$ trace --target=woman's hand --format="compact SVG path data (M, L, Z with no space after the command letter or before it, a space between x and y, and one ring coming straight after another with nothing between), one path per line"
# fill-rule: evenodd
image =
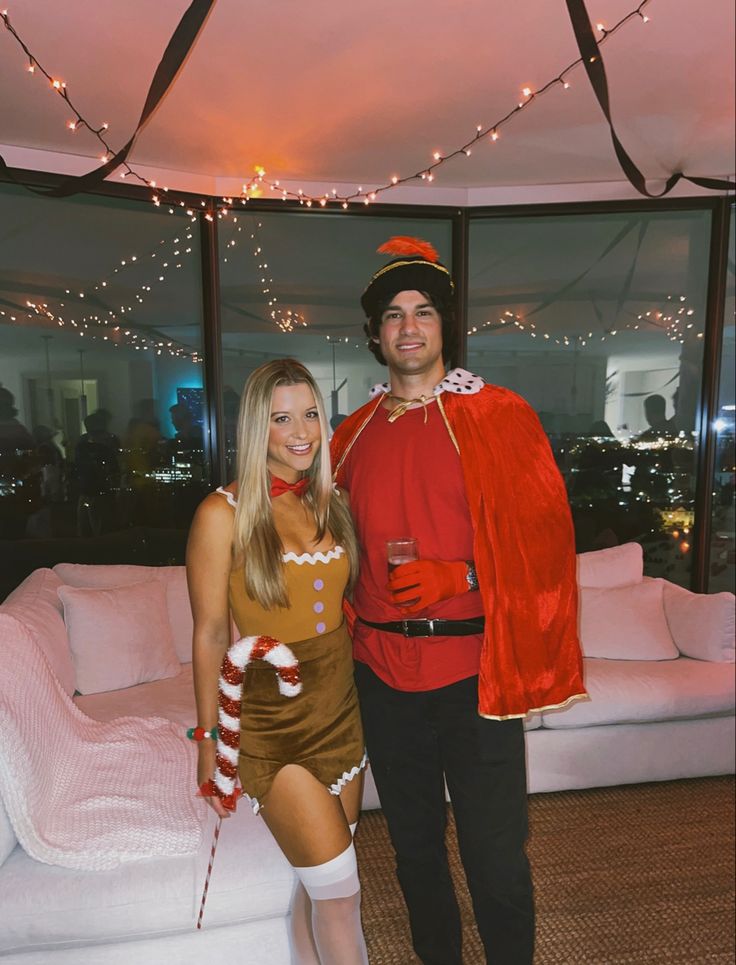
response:
M199 742L198 749L197 781L199 790L198 795L202 797L220 818L229 818L232 812L225 808L220 798L215 794L203 793L203 787L212 786L216 764L215 763L216 743L210 739Z
M215 795L210 796L200 792L199 794L215 812L219 818L229 818L233 812L225 808L219 797Z

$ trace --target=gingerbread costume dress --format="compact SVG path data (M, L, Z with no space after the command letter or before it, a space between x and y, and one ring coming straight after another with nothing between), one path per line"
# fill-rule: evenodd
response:
M305 768L335 795L366 765L361 721L353 677L352 645L343 618L342 601L349 574L347 555L338 544L326 552L282 555L289 607L266 609L247 595L242 567L232 569L229 581L229 603L240 636L270 636L288 645L299 663L302 685L300 694L285 698L279 691L274 669L262 660L249 664L244 673L238 774L243 791L257 814L277 773L286 764L295 763ZM217 490L235 508L235 498L226 490Z

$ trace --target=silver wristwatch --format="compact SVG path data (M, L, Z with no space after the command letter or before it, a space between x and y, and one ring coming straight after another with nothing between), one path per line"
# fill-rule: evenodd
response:
M469 591L477 591L479 587L478 579L474 564L472 560L465 560L467 569L466 575L466 579Z

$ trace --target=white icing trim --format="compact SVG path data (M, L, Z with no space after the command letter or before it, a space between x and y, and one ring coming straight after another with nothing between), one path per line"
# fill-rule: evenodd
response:
M242 791L242 798L246 800L251 807L253 811L254 815L258 815L261 808L261 805L257 798L251 796Z
M293 562L300 566L306 563L314 564L319 563L327 563L334 559L338 559L345 553L344 548L338 545L326 553L318 552L313 554L305 553L298 555L292 551L281 556L284 563ZM229 504L234 508L237 508L237 501L232 493L221 487L217 487L216 492L224 496ZM333 486L336 493L340 491Z
M330 793L336 796L339 795L343 787L356 776L358 775L368 762L367 753L364 752L361 762L349 771L344 772L342 776L337 779L329 788Z
M344 786L348 783L364 769L368 762L367 752L364 752L361 762L349 771L344 772L342 776L328 788L329 792L334 796L338 796ZM262 806L258 799L249 795L242 789L242 798L246 800L253 810L254 815L258 814ZM354 833L355 826L351 825L351 833Z
M479 393L486 383L483 378L461 368L455 368L446 374L445 378L433 388L432 393L436 397L446 391L456 394L469 395ZM390 389L390 383L381 383L373 385L369 393L369 399L375 399L380 395L388 393Z
M217 487L216 492L224 496L229 504L234 508L237 508L237 501L231 492L228 491L222 487Z
M298 555L292 551L283 555L282 560L284 563L291 562L301 565L308 563L313 565L317 563L327 563L334 559L338 559L346 552L342 546L338 545L325 553L320 551L313 554L305 553Z

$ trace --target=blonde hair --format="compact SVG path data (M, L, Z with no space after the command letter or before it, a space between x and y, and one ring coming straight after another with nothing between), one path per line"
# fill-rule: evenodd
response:
M273 392L277 386L306 384L312 391L319 416L321 442L312 464L304 475L310 480L303 498L312 511L315 522L315 541L319 542L329 531L346 552L350 567L350 586L355 582L358 566L357 543L349 510L343 498L332 486L326 416L321 394L314 378L307 368L295 359L287 358L270 361L254 370L247 380L241 400L237 432L237 482L238 488L233 541L235 565L243 565L246 593L266 609L289 606L282 563L283 545L274 525L270 492L270 475L266 464Z

